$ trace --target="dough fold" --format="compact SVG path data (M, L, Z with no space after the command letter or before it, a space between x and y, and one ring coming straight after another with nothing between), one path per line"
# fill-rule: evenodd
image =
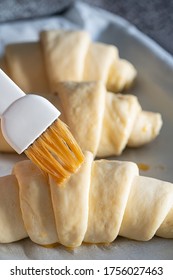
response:
M52 102L62 113L61 118L65 120L74 134L82 149L91 151L95 156L104 157L121 154L126 146L137 147L145 144L155 139L159 133L162 123L160 114L146 112L142 111L136 98L131 95L123 95L118 93L122 90L129 88L135 79L136 71L134 67L129 61L119 58L118 49L112 45L92 41L89 34L85 31L69 31L58 29L40 32L40 40L36 42L25 42L6 45L4 57L0 58L0 66L14 81L25 93L34 93L42 95ZM11 152L14 150L6 143L0 128L0 152ZM118 92L117 97L111 92ZM87 137L84 136L87 131Z
M85 152L85 161L79 170L74 174L62 185L58 185L52 177L48 177L31 162L27 160L16 163L13 169L13 175L6 176L0 178L0 243L6 243L13 242L24 238L28 236L36 243L43 245L47 245L54 244L58 242L68 247L77 247L81 245L83 241L90 243L108 243L114 241L118 235L136 240L145 241L151 239L155 234L167 238L173 238L173 225L172 220L173 198L173 184L156 179L139 176L137 165L135 163L122 161L97 160L93 161L93 155L89 152Z
M61 82L56 85L56 90L54 94L49 94L48 98L62 113L61 118L69 127L72 133L83 151L87 150L92 152L94 156L103 157L118 155L122 153L126 146L137 147L147 144L156 138L160 131L162 124L162 119L160 114L158 113L143 111L136 97L132 95L116 94L111 92L107 92L103 82L84 82L80 83L74 82ZM0 151L9 152L12 150L6 142L0 132Z
M127 145L133 147L138 147L148 143L156 138L160 131L162 124L161 114L157 113L143 111L136 96L131 95L115 94L111 92L107 92L102 82L85 82L81 83L69 82L62 82L57 84L56 89L61 105L63 112L64 120L70 128L75 138L83 150L88 150L95 154L93 156L104 157L115 155L120 155Z
M130 87L136 78L137 72L135 68L129 61L119 58L118 50L115 46L92 41L88 32L80 30L76 31L59 30L42 31L40 34L40 40L36 42L25 42L6 45L4 57L0 59L0 66L7 72L17 85L27 93L48 94L55 89L57 82L64 81L74 81L78 82L85 81L102 81L109 91L119 92Z

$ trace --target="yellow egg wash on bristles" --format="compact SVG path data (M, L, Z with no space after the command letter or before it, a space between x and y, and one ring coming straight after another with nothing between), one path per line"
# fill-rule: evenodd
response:
M71 174L76 172L84 160L84 156L79 146L71 133L65 123L58 119L38 138L34 142L34 143L25 150L25 154L38 166L44 171L49 174L53 176L57 183L60 184L70 177Z

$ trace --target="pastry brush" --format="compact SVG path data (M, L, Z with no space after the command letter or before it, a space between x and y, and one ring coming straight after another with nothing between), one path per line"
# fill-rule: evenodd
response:
M18 154L24 152L27 156L29 158L45 172L52 175L59 184L61 183L79 168L83 161L84 157L80 148L65 124L59 119L60 113L46 98L33 94L26 94L3 72L0 68L0 108L1 128L5 139Z

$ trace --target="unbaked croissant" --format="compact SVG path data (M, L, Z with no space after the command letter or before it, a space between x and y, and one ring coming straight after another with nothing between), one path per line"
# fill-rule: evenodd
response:
M49 100L63 113L62 116L64 122L69 126L71 131L78 142L83 151L87 150L91 151L94 155L101 157L116 155L120 155L126 146L137 147L145 144L155 139L159 132L162 125L161 115L157 113L142 111L136 96L130 95L114 94L106 91L105 87L102 82L85 82L81 83L71 82L61 82L56 85L56 92L48 96ZM0 151L10 151L7 145L1 135L0 140Z
M115 92L119 92L124 89L129 88L136 76L136 71L133 65L126 60L120 59L118 54L118 50L115 46L101 43L93 43L88 33L84 31L72 31L56 30L52 31L45 31L41 33L41 38L39 42L30 42L7 45L5 49L5 57L9 70L9 74L16 84L26 92L35 92L44 94L54 90L58 81L95 81L102 80L105 84L108 90ZM0 61L0 67L5 68L4 60L2 64Z
M135 163L118 161L100 160L93 161L93 155L89 152L85 152L85 161L77 173L72 175L70 179L62 186L58 186L50 176L49 180L33 163L28 160L16 163L13 170L13 174L0 178L0 243L6 243L13 242L29 236L33 242L43 245L53 244L57 242L69 247L75 247L80 246L82 242L95 243L108 243L113 241L119 235L129 238L143 241L151 239L155 234L162 237L169 238L173 238L173 184L150 178L139 176L138 172L138 168Z
M91 42L91 39L88 33L84 31L74 31L55 30L45 31L41 32L41 44L43 48L43 51L46 64L46 68L52 90L56 85L57 81L103 81L109 91L119 92L130 87L136 76L136 70L132 64L126 60L120 59L119 57L118 50L115 46L96 42Z
M83 150L90 150L95 156L103 157L121 154L126 146L137 147L145 144L153 140L158 135L162 125L161 115L158 113L143 111L136 96L131 95L115 94L107 92L102 82L85 82L81 83L69 82L61 82L56 85L56 92L59 98L64 120L70 128L74 136ZM56 105L56 95L50 100Z

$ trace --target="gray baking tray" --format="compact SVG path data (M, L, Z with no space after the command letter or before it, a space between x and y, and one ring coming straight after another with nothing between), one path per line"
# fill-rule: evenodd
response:
M163 127L159 136L155 141L144 147L137 149L126 149L121 156L115 159L120 159L133 161L137 163L143 163L149 166L148 171L141 171L141 175L153 177L167 181L173 182L173 152L172 148L173 138L173 61L172 56L126 21L120 17L82 3L76 3L73 7L61 16L56 16L31 20L25 20L8 23L4 23L0 25L0 54L3 53L4 47L7 43L29 41L34 41L38 40L39 32L43 29L57 28L74 29L85 29L90 33L93 39L107 43L114 44L119 48L120 56L127 59L133 63L137 69L138 75L136 85L129 91L138 97L143 109L161 112L163 119ZM62 246L50 249L42 247L32 243L28 238L24 240L10 244L0 244L0 259L166 259L173 259L173 240L168 240L156 237L147 242L138 242L119 237L109 246L93 245L88 246L84 245L72 251L67 250ZM4 154L0 154L0 177L10 173L12 167L15 162L24 158L23 156Z

